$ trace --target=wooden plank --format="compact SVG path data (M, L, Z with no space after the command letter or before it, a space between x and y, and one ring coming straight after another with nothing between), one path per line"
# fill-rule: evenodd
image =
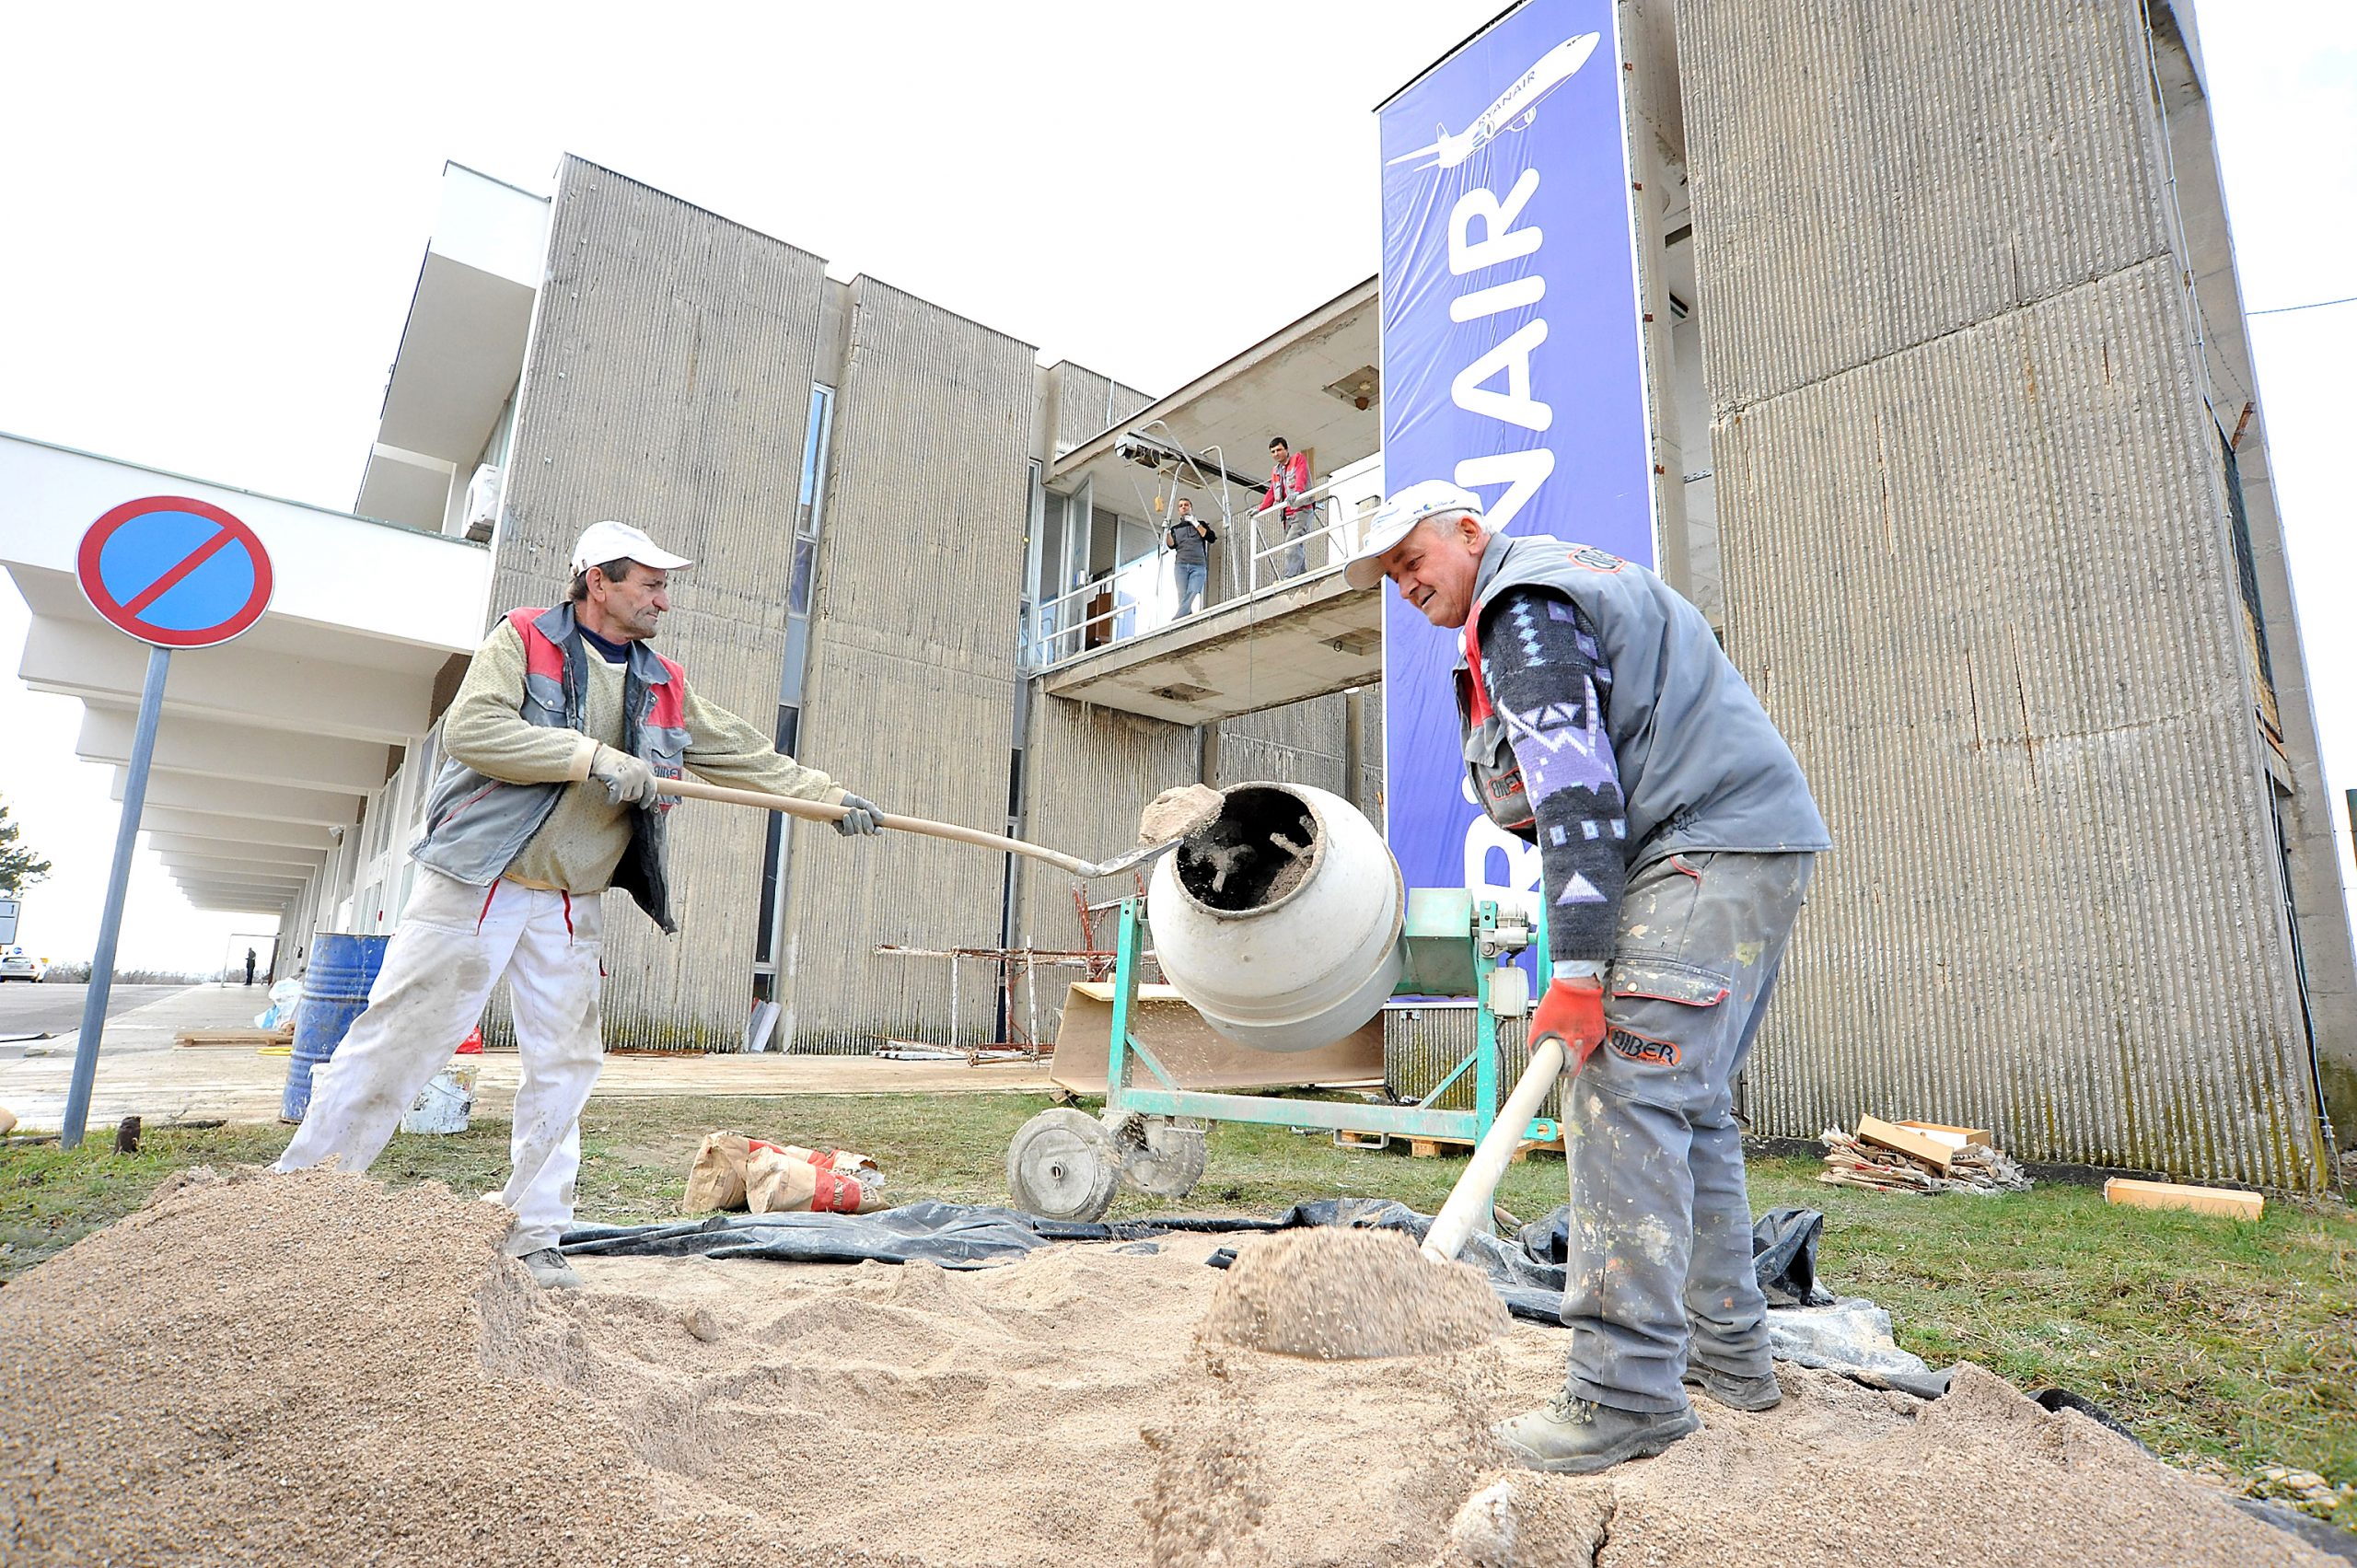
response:
M1411 1153L1413 1157L1422 1158L1469 1154L1475 1144L1469 1141L1446 1138L1411 1138ZM1508 1159L1510 1164L1524 1163L1534 1150L1561 1153L1564 1150L1562 1141L1559 1139L1543 1144L1526 1140L1518 1144Z
M268 1030L251 1028L202 1029L195 1028L180 1031L175 1038L175 1047L227 1047L291 1043L295 1032L291 1025L282 1028Z
M1945 1144L1924 1134L1872 1116L1861 1115L1855 1134L1860 1141L1903 1155L1931 1166L1943 1175L1948 1174L1953 1152Z
M1951 1146L1976 1145L1995 1148L1990 1131L1911 1120L1900 1120L1895 1125L1933 1135L1941 1142Z
M2108 1202L2155 1209L2180 1209L2248 1220L2258 1220L2263 1210L2264 1198L2258 1192L2117 1178L2107 1179L2104 1195Z

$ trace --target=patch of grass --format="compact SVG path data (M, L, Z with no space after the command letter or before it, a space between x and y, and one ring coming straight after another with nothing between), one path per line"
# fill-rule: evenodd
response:
M75 1151L63 1152L52 1143L15 1142L0 1147L0 1282L40 1262L90 1232L140 1207L156 1186L173 1171L204 1163L226 1166L268 1162L284 1147L287 1129L276 1126L228 1126L224 1128L150 1132L137 1156L120 1156L113 1151L111 1128L96 1128Z
M2104 1403L2161 1455L2185 1463L2212 1458L2246 1475L2270 1464L2316 1470L2336 1483L2357 1481L2357 1220L2344 1205L2271 1202L2258 1223L2106 1205L2096 1189L2052 1184L2018 1195L1917 1197L1825 1187L1808 1159L1760 1159L1750 1167L1754 1207L1813 1206L1828 1215L1819 1271L1837 1292L1871 1296L1892 1315L1899 1342L1936 1365L1968 1357L2026 1388L2060 1385ZM689 1165L703 1133L721 1128L869 1153L886 1172L891 1197L1004 1202L1004 1155L1017 1127L1051 1102L1041 1096L988 1095L597 1099L585 1116L579 1206L583 1217L621 1223L674 1217ZM169 1171L192 1165L266 1164L284 1145L285 1128L264 1126L150 1132L141 1155L119 1157L102 1136L66 1155L51 1145L15 1144L0 1151L0 1280L136 1207ZM1115 1202L1116 1219L1159 1212L1269 1213L1306 1198L1391 1197L1429 1213L1446 1197L1464 1161L1336 1150L1325 1136L1226 1122L1213 1129L1203 1182L1176 1205L1126 1192ZM506 1178L509 1125L481 1120L466 1134L395 1137L373 1172L391 1183L438 1179L466 1196L498 1189ZM1543 1154L1509 1167L1497 1198L1514 1214L1536 1219L1565 1199L1562 1161Z

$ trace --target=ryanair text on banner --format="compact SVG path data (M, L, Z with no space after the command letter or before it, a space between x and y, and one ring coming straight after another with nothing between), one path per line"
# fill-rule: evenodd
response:
M1533 0L1469 43L1380 107L1384 238L1381 279L1383 452L1386 490L1441 478L1479 492L1492 524L1514 533L1548 533L1654 564L1650 441L1619 52L1612 0ZM1539 853L1492 825L1474 804L1463 764L1451 679L1457 640L1385 588L1384 688L1387 837L1410 887L1539 886Z

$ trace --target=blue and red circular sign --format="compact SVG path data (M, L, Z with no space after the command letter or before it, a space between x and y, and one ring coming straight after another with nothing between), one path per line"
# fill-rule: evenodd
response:
M169 648L196 648L225 643L248 630L263 613L272 597L273 578L268 553L252 529L227 511L203 501L180 496L151 496L122 503L105 513L86 532L78 549L76 573L81 587L99 615L135 638Z

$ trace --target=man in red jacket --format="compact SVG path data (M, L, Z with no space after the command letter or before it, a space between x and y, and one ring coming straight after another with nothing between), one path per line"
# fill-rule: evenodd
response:
M1317 527L1318 508L1315 502L1304 498L1311 487L1309 462L1306 454L1293 454L1285 438L1278 436L1269 443L1273 470L1261 506L1262 511L1282 506L1283 536L1289 540L1299 540ZM1306 570L1306 548L1297 542L1280 557L1280 579L1299 575Z

